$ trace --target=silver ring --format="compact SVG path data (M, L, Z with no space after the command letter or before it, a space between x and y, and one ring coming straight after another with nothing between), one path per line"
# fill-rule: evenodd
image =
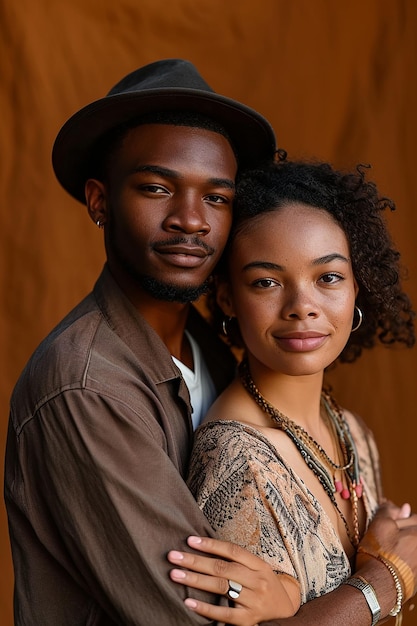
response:
M231 599L233 600L237 600L242 590L242 586L241 584L231 580L228 580L229 587L227 592L227 596Z

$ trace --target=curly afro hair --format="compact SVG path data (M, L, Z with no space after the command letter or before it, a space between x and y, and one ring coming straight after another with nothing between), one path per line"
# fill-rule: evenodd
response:
M261 170L248 171L242 175L238 183L234 211L234 220L228 245L215 273L220 277L227 277L227 259L234 239L243 225L256 216L266 212L278 210L289 203L301 203L326 210L342 228L347 238L350 248L353 272L359 287L359 291L356 302L363 312L363 323L356 332L352 333L338 360L342 362L352 362L359 357L364 348L372 348L378 341L386 345L398 343L411 347L415 341L413 320L415 315L408 297L402 290L400 280L399 252L393 246L382 212L386 207L394 211L395 205L391 200L380 196L375 184L364 179L367 166L359 165L354 172L336 171L329 163L288 161L284 160ZM208 301L216 328L224 317L212 293ZM238 333L232 328L228 334L232 344L240 346Z

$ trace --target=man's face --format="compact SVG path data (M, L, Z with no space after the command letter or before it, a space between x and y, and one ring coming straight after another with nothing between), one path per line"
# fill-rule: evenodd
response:
M150 123L130 130L111 160L106 183L102 187L103 219L106 230L106 244L109 267L115 276L158 299L184 302L196 299L218 260L227 240L231 223L237 162L229 142L220 134L206 129Z

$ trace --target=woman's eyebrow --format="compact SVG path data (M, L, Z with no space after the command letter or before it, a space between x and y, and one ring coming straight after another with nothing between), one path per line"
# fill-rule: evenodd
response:
M350 263L350 259L339 253L331 253L313 260L312 265L316 266L317 265L321 265L329 263L335 260L340 260L347 263Z
M264 261L254 261L247 264L243 267L243 270L247 270L255 268L259 268L272 270L285 271L285 267L281 265L270 262Z
M257 268L265 269L270 270L285 271L285 266L278 264L266 261L254 261L247 264L243 267L243 270L247 270ZM346 263L350 263L350 259L341 254L337 253L331 253L313 260L312 263L313 266L326 264L331 262L335 260L340 260Z

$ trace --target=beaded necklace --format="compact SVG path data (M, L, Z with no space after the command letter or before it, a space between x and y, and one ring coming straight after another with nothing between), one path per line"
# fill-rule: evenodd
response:
M310 436L308 432L281 412L264 398L255 384L250 373L247 358L239 364L239 375L243 386L263 411L269 415L278 428L284 432L293 442L309 468L316 476L328 495L344 524L350 542L356 549L360 539L358 513L358 500L362 495L363 489L359 469L357 452L347 423L340 408L327 392L322 391L321 400L334 436L340 448L341 455L343 460L341 464L335 463L320 445ZM353 535L343 513L340 509L335 498L335 493L340 493L342 499L351 499L353 522ZM343 488L343 483L332 476L336 472L343 472L348 487Z

